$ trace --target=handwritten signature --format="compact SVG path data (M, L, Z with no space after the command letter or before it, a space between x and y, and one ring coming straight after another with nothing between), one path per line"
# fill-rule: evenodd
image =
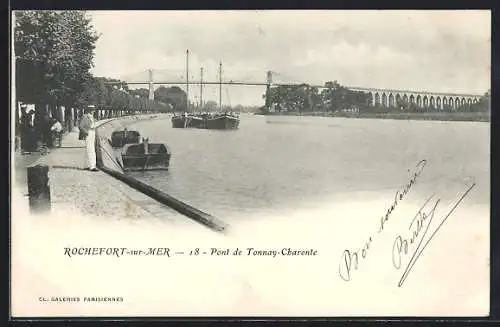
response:
M391 205L380 219L381 223L379 228L378 233L382 232L386 223L388 222L392 212L394 211L400 201L407 195L427 164L427 160L424 159L418 162L412 175L410 181L397 190ZM342 279L346 281L351 281L351 272L358 269L359 263L359 251L344 250L341 257L341 260L339 264L339 274ZM369 249L373 240L373 236L370 236L361 249L361 257L362 259L366 258Z
M425 243L423 242L428 231L435 214L436 209L441 199L437 198L432 205L428 206L428 205L434 197L434 194L430 196L419 210L409 225L409 230L412 230L412 234L410 238L404 238L399 234L395 239L392 251L392 259L393 265L396 269L400 269L402 265L402 257L408 254L410 246L416 243L418 238L425 224L425 228L419 242L408 263L398 284L398 287L401 287L407 278L413 267L427 246L441 228L445 222L474 187L477 183L473 182L460 197L459 199L434 230ZM431 208L428 211L424 208Z

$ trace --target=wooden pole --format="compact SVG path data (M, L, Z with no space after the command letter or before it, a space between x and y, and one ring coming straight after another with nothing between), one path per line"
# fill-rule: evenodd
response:
M49 172L49 167L45 165L35 165L37 166L27 167L27 180L28 186L29 202L30 212L36 214L49 212L51 208L51 202L49 180L48 174Z
M266 106L267 111L270 111L271 104L270 93L270 89L272 81L272 72L268 70L267 75L266 94L265 106Z
M187 97L186 102L187 100L186 107L186 111L189 111L189 50L186 50L186 95Z
M200 83L200 111L203 111L203 67L201 67L200 72L201 76Z

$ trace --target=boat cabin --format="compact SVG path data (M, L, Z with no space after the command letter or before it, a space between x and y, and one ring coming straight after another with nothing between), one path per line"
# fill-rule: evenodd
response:
M123 164L123 168L127 171L163 170L167 170L169 166L171 155L170 149L164 143L149 143L148 139L144 139L142 143L126 144L121 151L121 160Z
M113 148L121 148L127 144L132 144L141 142L140 141L140 133L136 131L124 129L125 130L120 131L116 131L112 133L111 140L111 144Z

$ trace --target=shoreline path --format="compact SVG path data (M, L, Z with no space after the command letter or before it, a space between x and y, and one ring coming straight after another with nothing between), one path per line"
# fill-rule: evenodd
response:
M193 226L198 224L168 207L132 188L102 171L92 172L85 170L86 161L84 141L78 140L78 130L76 127L73 131L64 135L61 147L52 149L50 153L44 156L37 153L29 155L13 154L12 189L12 213L17 214L29 214L27 180L27 167L40 164L49 166L49 181L51 196L51 214L70 211L80 215L91 217L111 217L121 220L141 220L158 221ZM96 123L102 125L105 121L101 121Z

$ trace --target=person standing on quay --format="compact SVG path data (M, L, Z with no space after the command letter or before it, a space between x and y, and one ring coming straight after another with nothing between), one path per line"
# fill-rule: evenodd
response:
M50 129L51 127L51 119L49 113L45 112L43 116L43 136L44 142L48 147L52 147L53 146L52 141L52 134Z
M22 104L21 109L21 121L20 128L21 140L21 144L22 154L30 154L34 150L33 129L33 125L32 121L33 117L33 111L31 110L27 111L27 106Z
M99 171L96 167L96 163L95 140L95 133L94 118L90 109L86 108L83 116L81 120L79 125L79 129L86 135L85 139L86 143L86 152L88 168L87 169L91 171Z
M49 140L50 136L50 118L48 113L44 110L36 110L34 120L34 128L36 136L36 142L39 143L36 148L40 148L42 147L51 145L51 140Z
M61 147L62 135L63 129L61 124L57 119L53 118L52 117L51 124L52 124L50 129L51 133L52 146L56 146Z

